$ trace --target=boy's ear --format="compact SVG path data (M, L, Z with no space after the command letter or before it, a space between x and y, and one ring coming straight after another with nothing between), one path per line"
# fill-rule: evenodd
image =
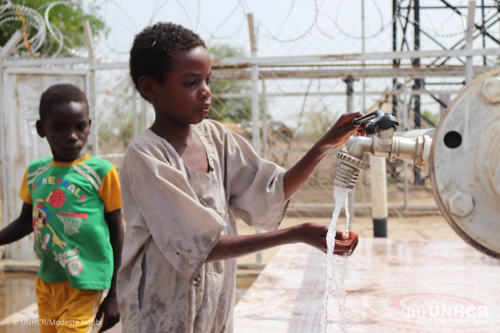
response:
M41 120L37 120L36 125L37 132L40 137L43 138L46 136L43 126L43 124Z
M154 87L155 86L155 82L149 78L145 76L140 76L138 86L140 94L149 101L156 99L156 95Z

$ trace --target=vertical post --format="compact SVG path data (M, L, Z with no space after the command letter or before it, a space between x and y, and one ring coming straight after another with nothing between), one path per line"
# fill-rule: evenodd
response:
M362 30L361 34L362 40L362 54L366 53L365 52L365 5L364 0L361 0L361 12L362 16L361 20L362 24ZM365 96L366 90L366 85L365 78L363 78L362 81L362 93L363 91L362 100L362 107L363 107L362 111L365 112L366 110L366 94ZM363 59L362 63L362 67L365 68L365 62Z
M347 109L347 113L351 113L354 111L353 104L353 84L354 80L353 77L349 76L343 80L346 84ZM349 211L351 219L351 222L354 221L355 215L355 211L354 207L355 203L355 188L353 187L349 194Z
M261 156L260 141L260 123L259 106L258 83L259 78L258 67L255 63L251 69L252 91L252 143L253 147L259 156ZM254 21L252 12L247 14L247 15L251 48L251 57L253 61L257 61L257 53L258 49L257 44ZM257 263L262 263L262 252L258 252L256 255L257 259ZM256 228L256 233L260 233L262 231L258 228Z
M497 9L497 19L500 19L500 2L497 1L496 3ZM497 61L500 62L500 55L498 58L497 56ZM500 27L500 24L499 27L499 28L500 31ZM499 32L499 36L500 34L499 30Z
M419 15L420 9L419 4L419 0L414 0L414 22L415 20L414 29L414 50L417 51L420 49L420 29L419 22L420 24ZM421 125L421 112L420 95L414 95L414 129L420 129ZM414 166L413 170L414 172L414 185L422 185L423 183L420 174L420 168ZM415 79L413 88L416 90L421 90L423 85L423 79ZM417 58L413 60L413 67L420 67L420 60L421 59Z
M465 49L472 50L473 37L474 23L474 19L476 4L474 0L470 0L468 6L467 26L466 37L465 36L466 42ZM473 64L473 60L472 56L466 56L466 83L468 84L472 81L474 77Z
M352 76L348 76L343 80L346 84L346 92L347 102L346 106L347 110L347 113L350 113L354 111L353 104L353 84L354 80Z
M12 194L17 193L18 189L11 188L15 182L12 179L11 173L13 169L9 166L10 162L7 151L9 143L8 133L6 130L10 124L5 121L9 110L7 97L8 85L8 74L4 70L2 61L6 59L16 46L22 39L22 32L16 31L4 46L0 52L0 142L1 164L2 191L3 211L3 223L2 228L7 226L9 222L14 220L18 215L20 211L16 211L15 201L17 196ZM28 261L31 257L31 253L26 250L26 247L30 248L32 245L29 238L24 238L16 243L14 246L10 245L5 245L5 257L11 259L14 254L14 259L19 260Z
M0 226L2 229L6 227L8 222L5 221L8 217L8 207L7 190L6 159L5 146L6 140L4 126L4 115L5 109L3 103L5 97L3 93L3 67L2 60L0 57L0 158L1 176L2 188L1 186L2 202L2 207L3 217L2 222Z
M141 113L140 117L141 121L141 133L145 131L147 128L147 107L146 102L145 100L141 98L140 103Z
M5 131L4 118L7 110L5 106L5 83L6 85L5 79L8 75L5 75L2 62L6 59L16 46L22 39L22 33L18 30L11 37L4 46L0 52L0 156L2 187L2 199L3 223L2 228L5 228L10 219L9 208L9 201L13 198L10 198L8 189L7 162L6 146L8 142ZM6 246L7 255L8 253L8 246ZM12 212L12 216L16 213Z
M440 100L447 105L449 105L451 101L451 99L450 94L439 94L439 100ZM440 104L439 110L440 110L439 116L442 118L445 116L446 112L446 107Z
M99 151L98 147L99 143L99 125L98 114L96 108L97 103L96 102L97 97L96 94L96 88L95 71L92 67L97 61L96 57L96 53L94 48L91 28L88 20L83 20L83 25L86 41L88 49L89 66L89 70L87 74L87 94L89 102L89 113L92 120L93 118L92 129L92 140L91 151L92 155L97 156L99 155Z
M262 79L262 109L263 125L262 134L263 148L263 152L262 156L265 160L269 157L267 155L268 151L268 134L267 119L267 115L266 94L266 88L265 81L266 80Z
M138 134L138 117L140 105L140 103L139 99L141 99L141 97L139 93L134 88L133 101L133 138L135 138Z
M392 15L393 13L392 20L393 18L392 33L393 44L392 47L393 51L396 52L397 50L397 25L396 16L398 13L398 2L397 0L393 0L393 10ZM396 117L397 111L397 99L396 95L392 95L392 112ZM393 77L393 91L396 91L397 87L397 79ZM399 63L398 59L393 59L393 68L399 67Z
M486 48L486 39L485 14L485 7L484 0L482 0L482 6L481 4L482 14L482 27L481 25L482 30L483 44L483 48ZM487 60L486 56L483 56L483 65L486 66L487 64Z
M382 157L378 157L371 155L370 160L371 186L372 207L371 212L373 221L374 237L387 237L387 224L388 214L387 191L387 178L386 159Z
M260 132L259 125L260 125L258 85L259 76L258 71L258 66L254 64L251 69L252 91L252 120L253 126L252 139L252 143L255 150L260 157ZM253 13L247 14L249 30L251 47L251 57L253 61L257 61L257 50L258 52L253 15Z
M404 95L403 96L402 115L403 125L403 131L409 130L408 129L408 115L407 100L409 104L409 102L405 91ZM404 209L406 209L408 205L408 163L404 161L403 165L404 169Z

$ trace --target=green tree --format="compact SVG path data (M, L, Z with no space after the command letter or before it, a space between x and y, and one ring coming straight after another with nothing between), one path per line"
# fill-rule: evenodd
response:
M5 1L0 1L0 45L4 46L17 29L23 31L23 19L25 24L25 32L28 40L34 37L39 33L38 29L41 27L45 29L46 37L41 45L37 45L36 40L30 43L37 48L34 53L35 56L52 55L61 49L59 54L65 56L71 56L76 55L74 51L84 47L86 43L84 35L84 31L82 23L85 19L89 21L93 34L96 35L102 32L107 33L108 29L98 12L101 9L93 3L89 6L87 11L83 8L81 0L73 0L67 1L71 4L56 4L51 7L55 0L19 0ZM46 27L45 16L47 9L49 9L48 16L50 27ZM19 51L24 52L28 51L24 46Z
M250 120L251 116L251 98L247 97L243 98L223 98L217 97L217 94L228 93L247 93L251 91L251 84L246 81L216 81L211 84L211 89L213 96L211 109L209 115L210 118L223 122L230 122L239 123ZM207 48L211 58L242 58L246 56L242 49L228 44L219 44Z

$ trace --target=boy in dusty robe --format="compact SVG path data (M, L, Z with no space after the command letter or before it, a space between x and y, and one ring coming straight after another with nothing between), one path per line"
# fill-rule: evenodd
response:
M206 120L211 103L211 64L204 42L192 31L171 23L159 23L145 29L136 36L131 50L130 65L131 77L139 94L153 105L156 115L154 124L130 143L121 168L122 199L127 226L123 254L123 260L118 279L119 300L124 332L232 332L236 271L236 258L282 244L304 242L325 252L327 227L313 223L307 223L283 230L277 230L290 198L304 183L327 153L341 146L354 133L362 133L364 128L356 129L351 123L360 113L344 115L311 149L294 167L287 171L273 163L259 157L246 140L214 121ZM336 239L344 239L334 248L337 254L350 253L357 245L357 234L351 231L349 235L339 232ZM249 225L271 231L267 233L238 237L235 221L235 213Z

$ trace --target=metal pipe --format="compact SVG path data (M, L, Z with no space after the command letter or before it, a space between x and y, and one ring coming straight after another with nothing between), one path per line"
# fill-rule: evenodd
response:
M141 98L138 92L134 89L133 100L133 138L137 137L138 133L138 117L140 105L140 103L139 99Z
M414 47L415 51L420 50L420 22L419 17L420 11L419 4L419 0L414 0L414 18L415 22L414 27ZM421 119L420 114L421 110L420 99L420 95L415 95L413 101L414 99L414 128L418 130L421 126ZM420 185L424 182L421 178L420 169L416 167L413 168L414 174L414 185ZM422 89L423 84L423 80L417 78L413 87L416 91ZM415 67L420 67L420 59L416 58L413 62Z
M387 231L388 213L387 186L387 171L385 158L370 155L370 162L371 186L371 197L372 207L371 212L373 223L374 237L388 237ZM354 215L354 210L352 215Z
M476 3L475 5L475 0L470 0L469 3L467 22L466 39L466 49L472 49L472 35L474 27L474 18ZM473 61L472 56L466 56L466 82L467 84L471 83L474 77Z
M259 102L258 83L259 77L259 73L258 66L255 62L251 68L252 94L252 99L251 97L252 105L251 111L252 117L252 141L253 147L259 156L261 156L260 141L260 125ZM251 48L251 55L253 61L258 59L257 51L258 51L253 14L249 12L247 15ZM257 263L262 263L262 252L256 252L256 259ZM260 233L262 231L258 228L256 228L256 233Z
M349 76L343 80L346 84L346 85L347 113L351 113L354 111L353 104L353 85L354 79L350 76ZM352 189L348 195L348 199L349 203L348 202L349 211L351 218L351 223L354 219L354 214L355 196L355 192L354 183Z
M2 202L3 218L1 227L4 228L7 226L6 220L8 217L8 204L9 200L7 184L6 152L6 141L4 123L5 110L4 101L5 96L3 88L3 68L4 67L0 66L0 159L1 175L2 185L1 189L2 193ZM0 65L2 61L0 57Z
M485 23L486 25L485 18L485 7L484 0L482 0L482 7L481 5L482 13L482 23L481 30L483 37L483 48L486 48L486 36L485 31L486 33ZM486 56L483 56L483 65L485 65L486 67L487 61Z

